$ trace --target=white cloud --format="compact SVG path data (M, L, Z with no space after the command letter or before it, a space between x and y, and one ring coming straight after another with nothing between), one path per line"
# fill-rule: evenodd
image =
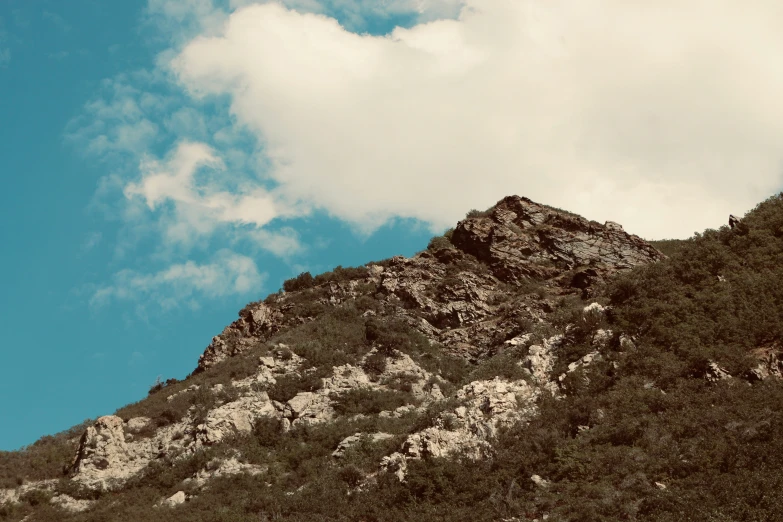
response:
M171 63L182 84L194 95L230 95L232 115L263 141L273 167L270 175L278 185L268 206L302 204L323 209L367 231L394 216L416 217L441 228L454 223L470 208L489 205L512 192L600 219L611 219L646 237L687 236L695 230L721 225L729 212L740 213L781 187L783 101L778 94L783 86L783 35L773 23L783 15L783 3L761 0L748 7L729 0L673 2L601 0L587 4L570 0L469 0L457 20L438 20L378 37L351 33L326 16L289 10L277 4L248 5L210 25L208 31L188 43ZM410 6L453 8L457 2L419 3L407 1L379 5Z
M102 85L104 95L86 104L84 114L69 122L66 128L66 139L79 145L89 154L104 158L112 158L115 153L135 155L141 155L151 147L159 137L160 131L159 125L153 121L154 117L165 109L170 101L162 96L146 92L132 85L132 80L124 76L111 80L105 80Z
M290 215L292 211L281 206L268 191L256 185L232 184L231 176L225 172L225 165L207 145L182 140L165 162L147 158L140 166L141 180L126 185L124 192L128 199L140 198L150 211L160 210L162 214L159 221L167 242L172 243L189 244L200 237L209 236L220 226L233 226L245 236L254 241L256 246L280 256L286 256L301 250L296 233L289 229L275 232L262 228L279 215ZM222 188L228 185L232 185L233 191Z
M257 248L268 251L279 257L288 258L294 255L302 253L306 247L300 243L299 236L294 229L287 227L279 231L271 231L264 229L257 229L244 233L253 243Z
M115 274L112 284L98 288L93 294L90 300L91 306L99 307L113 300L143 300L154 303L165 309L176 308L184 303L190 305L198 302L198 298L215 298L233 295L242 295L250 292L259 293L265 277L259 273L254 261L250 258L227 250L222 250L216 253L212 262L205 264L198 264L191 261L172 265L165 269L155 273L145 274L130 270L124 270Z

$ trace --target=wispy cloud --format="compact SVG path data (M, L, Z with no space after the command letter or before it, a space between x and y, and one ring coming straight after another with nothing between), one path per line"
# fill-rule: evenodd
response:
M126 185L124 193L128 199L140 197L151 211L161 211L161 222L165 223L165 240L180 243L187 243L199 236L212 234L215 228L222 224L251 225L256 229L264 226L281 213L281 209L269 192L261 187L235 187L233 192L224 189L226 178L220 175L225 171L225 164L204 144L182 141L164 162L152 159L144 160L140 166L141 180ZM278 251L282 245L278 240L272 251ZM272 236L265 231L266 239Z
M265 276L259 273L255 263L251 258L226 250L220 250L208 264L198 264L192 261L173 265L154 273L142 273L132 270L124 270L115 274L111 284L100 287L93 292L90 301L91 306L100 307L114 300L125 301L144 301L166 309L176 308L183 305L196 308L200 299L211 299L234 295L242 295L251 292L260 293Z
M168 101L164 96L148 93L132 84L142 82L143 78L123 76L102 82L102 96L90 101L85 107L84 113L70 122L66 128L66 139L88 154L102 158L115 159L115 153L128 154L135 160L151 147L159 136L159 125L153 121L155 113L165 107Z
M70 32L72 28L71 24L70 24L60 15L51 11L44 10L42 14L43 18L51 23L64 32Z
M10 48L5 47L5 48L0 47L0 67L6 67L10 63L11 59L11 52Z
M97 246L101 241L103 237L102 233L98 231L94 231L88 234L87 234L82 243L82 252L87 252L91 250Z

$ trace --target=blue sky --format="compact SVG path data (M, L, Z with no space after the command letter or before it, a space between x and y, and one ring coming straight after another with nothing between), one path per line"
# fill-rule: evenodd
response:
M110 2L78 0L69 3L12 1L0 4L2 39L0 46L11 54L0 69L0 96L11 103L0 103L0 168L4 189L1 196L3 254L0 258L0 302L4 360L0 372L0 448L13 449L142 398L157 376L183 378L194 368L199 354L245 304L278 289L283 280L305 269L321 272L340 264L347 266L423 249L431 233L416 220L397 219L367 238L322 212L286 223L309 248L287 259L266 251L247 249L260 275L245 286L225 292L164 288L125 299L91 304L96 290L110 284L121 270L156 273L168 266L189 262L201 265L213 259L212 252L232 248L232 241L213 236L203 247L173 254L161 252L160 240L128 227L109 195L104 199L100 187L111 174L132 172L133 154L90 155L82 144L68 135L85 114L85 105L107 96L107 83L119 75L152 67L161 43L144 38L151 30L145 21L146 1ZM168 298L182 302L161 305Z
M667 8L601 1L589 10L564 0L287 0L282 4L253 0L3 1L0 6L0 210L2 214L0 274L3 357L0 382L0 449L13 449L143 397L157 376L182 378L194 368L199 354L248 301L260 299L303 270L314 272L415 252L472 208L485 208L508 194L519 194L597 219L621 222L628 231L652 239L680 237L724 223L729 213L741 214L781 188L783 119L781 33L769 23L783 13L776 1L760 0L753 10L730 1L678 3L675 21Z

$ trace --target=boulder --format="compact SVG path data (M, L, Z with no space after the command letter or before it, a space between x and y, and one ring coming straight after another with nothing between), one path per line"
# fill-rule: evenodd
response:
M246 434L252 431L254 422L259 418L264 416L275 417L277 413L266 392L251 392L235 401L227 403L209 412L204 422L198 426L197 440L203 444L208 445L216 444L228 436L236 434Z
M186 495L184 491L178 491L170 497L164 500L163 504L170 507L174 507L178 505L182 504L187 500Z

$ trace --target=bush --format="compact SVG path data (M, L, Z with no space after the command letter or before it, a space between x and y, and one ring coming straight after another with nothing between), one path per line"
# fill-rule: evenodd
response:
M433 251L444 249L451 249L455 248L449 239L443 236L438 236L431 238L428 244L427 249Z
M407 404L413 404L417 402L410 393L403 392L392 390L380 390L365 388L358 388L341 393L333 399L333 406L336 412L342 415L350 416L358 414L375 415L383 411L390 411Z
M286 292L292 292L311 288L315 285L315 281L310 272L303 272L294 278L284 281L283 288Z
M469 219L472 218L481 218L490 216L494 207L492 207L484 211L480 211L476 209L469 210L465 217Z
M276 383L268 389L268 394L271 400L275 400L281 402L286 402L301 392L312 392L316 391L322 387L322 382L323 374L313 373L301 375L288 374L276 378Z

